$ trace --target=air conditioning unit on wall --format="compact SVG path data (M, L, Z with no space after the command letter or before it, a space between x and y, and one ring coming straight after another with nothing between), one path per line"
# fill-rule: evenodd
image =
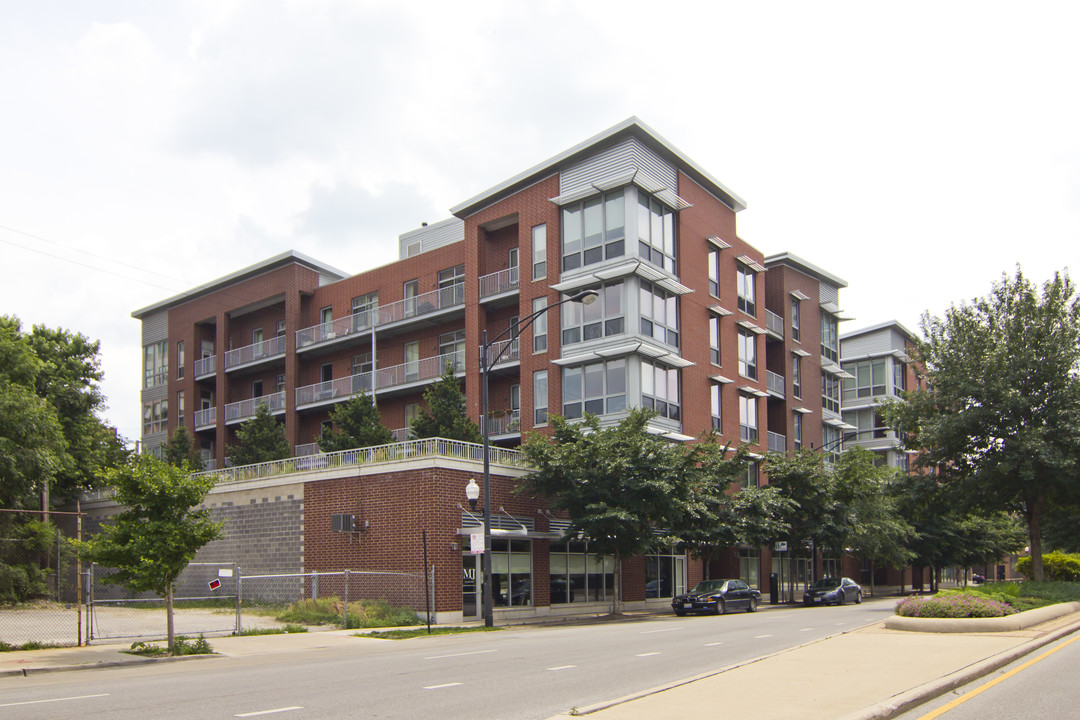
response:
M338 532L352 533L357 531L356 525L355 516L351 514L331 514L331 532Z

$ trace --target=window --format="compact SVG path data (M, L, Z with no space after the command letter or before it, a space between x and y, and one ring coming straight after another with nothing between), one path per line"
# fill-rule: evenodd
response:
M835 315L822 310L821 315L821 352L822 356L836 363L839 357L838 332L838 321Z
M711 420L711 427L715 430L722 431L722 385L715 383L710 383L710 390Z
M710 359L713 364L721 366L720 340L721 336L721 318L717 316L710 316L709 320L710 340Z
M589 552L588 542L552 542L550 548L550 598L552 604L558 604L588 602L601 602L614 596L614 558L610 555L599 555L595 551Z
M685 555L677 552L673 546L666 554L650 554L645 556L645 590L646 598L667 598L685 592Z
M144 435L166 431L168 418L168 401L166 399L150 403L144 404L143 433Z
M465 344L466 340L465 329L453 332L440 334L438 340L438 354L443 357L439 370L440 374L448 362L452 364L455 371L460 371L464 369L465 355Z
M405 378L406 382L413 382L419 379L419 341L405 342L404 349L404 361Z
M532 302L532 308L535 319L532 325L533 343L533 353L545 352L547 349L547 313L541 312L547 305L547 301L546 297L535 298ZM568 305L573 305L576 303L568 303Z
M750 379L757 379L756 341L757 339L755 334L745 330L741 329L738 331L739 353L739 374Z
M258 398L263 396L263 382L260 380L252 382L252 392L251 394L253 398Z
M822 372L822 407L835 413L840 413L840 380L833 374Z
M856 429L845 432L844 437L845 441L854 441L874 439L886 439L889 429L877 409L868 408L856 411L845 411L843 415L845 423L852 425Z
M263 331L262 328L257 328L252 330L252 345L257 345L262 343L264 339Z
M320 323L324 336L329 336L332 331L333 327L332 323L333 317L332 307L325 307L320 310Z
M183 379L185 375L185 344L183 340L176 343L177 361L177 379Z
M168 371L167 352L168 340L144 346L145 388L167 384Z
M404 421L406 437L410 439L414 438L412 427L414 422L420 415L420 403L410 403L405 405L404 410Z
M533 425L543 425L547 423L548 419L548 372L545 370L533 372L533 396L534 414Z
M505 606L509 605L522 606L532 605L532 567L531 540L512 540L491 538L491 556L493 601L495 606Z
M755 273L751 268L742 263L737 263L737 279L738 309L750 315L756 316L755 285Z
M372 352L356 354L352 358L352 374L357 375L371 372L373 368Z
M893 394L900 396L906 389L906 384L907 368L906 364L898 361L894 361L893 366Z
M286 333L286 324L285 320L280 320L276 322L275 333L276 331L276 337L283 337Z
M839 461L842 450L842 437L839 429L828 425L823 426L823 444L822 449L826 454L826 460L830 463L835 463Z
M675 275L676 269L674 217L673 211L639 189L638 194L638 253L640 257Z
M803 430L802 413L797 412L793 414L792 430L794 449L797 450L801 449L803 444Z
M863 398L886 395L886 365L885 357L857 362L844 363L843 369L854 377L843 380L843 398L845 402Z
M279 374L276 378L275 388L275 392L282 392L285 390L286 378L285 374Z
M756 397L739 393L740 421L740 438L742 442L756 444L759 438L758 429L758 400Z
M792 358L792 378L793 386L792 391L795 398L801 398L801 362L802 358L795 354Z
M366 328L375 324L377 311L379 302L378 297L378 292L374 292L352 298L351 304L354 329Z
M404 315L408 317L415 315L417 311L417 297L419 294L419 281L414 279L403 283Z
M679 386L679 371L675 368L669 368L643 360L641 366L642 406L655 410L658 416L677 421L681 420L681 408Z
M565 206L562 211L562 270L566 271L600 262L605 259L623 256L625 249L625 190L621 189Z
M791 336L794 341L800 341L800 314L801 304L800 300L796 298L792 298L791 303Z
M185 406L184 391L178 391L176 400L177 414L177 426L179 427L184 424Z
M563 416L568 419L581 418L585 412L595 415L619 412L626 409L626 358L612 360L563 369Z
M546 234L546 223L532 228L532 280L538 280L546 277L546 247L547 243Z
M720 285L719 281L720 273L719 267L720 261L720 251L714 248L709 251L708 256L708 271L709 291L711 296L718 298L720 297Z
M464 303L465 271L463 264L443 270L438 273L439 307L444 308Z
M320 366L320 382L324 383L331 382L333 378L333 367L332 363L327 363Z
M659 341L677 347L679 343L679 330L677 296L646 281L641 280L639 297L641 316L641 333Z
M562 345L567 345L614 335L622 334L625 330L623 283L619 282L600 287L598 298L589 305L577 302L564 304L561 308Z
M747 462L740 474L739 483L743 488L758 487L760 483L759 476L759 462L752 460Z
M759 551L755 548L740 548L738 551L739 569L739 577L750 586L755 588L759 587L759 580L760 560Z

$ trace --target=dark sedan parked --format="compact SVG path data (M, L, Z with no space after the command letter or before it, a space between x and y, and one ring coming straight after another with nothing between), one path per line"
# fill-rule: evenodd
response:
M689 613L723 614L730 610L742 609L753 613L761 602L761 593L752 589L744 582L736 579L726 580L721 579L698 582L688 593L676 596L671 603L676 616L683 616Z
M833 604L842 605L847 602L862 603L862 590L859 584L848 578L822 578L811 585L804 594L803 601L805 605L824 604Z

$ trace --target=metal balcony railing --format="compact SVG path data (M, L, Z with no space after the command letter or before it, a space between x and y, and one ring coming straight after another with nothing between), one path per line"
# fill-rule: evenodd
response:
M235 367L284 356L286 349L286 339L283 335L268 339L247 346L227 351L224 356L224 366L226 371Z
M402 442L413 439L411 436L412 432L412 427L406 427L393 430L391 432L394 438L395 442Z
M437 379L442 373L444 367L448 363L458 372L464 371L464 352L452 352L394 366L376 369L375 374L377 383L374 390L381 391L412 383ZM367 372L316 384L300 387L295 390L295 399L297 408L330 401L340 401L362 393L371 394L373 390L372 383L372 372Z
M517 433L521 432L520 419L520 410L505 411L489 413L490 429L490 435L499 435ZM481 431L483 431L484 423L484 419L481 415L480 422Z
M216 407L207 408L199 410L194 413L194 425L196 430L200 430L216 426Z
M785 323L784 318L777 314L767 309L765 311L766 331L773 333L783 339L785 334Z
M768 434L768 448L770 452L782 453L786 452L786 437L785 435L769 431Z
M462 282L451 286L439 289L379 307L378 325L384 325L415 317L420 317L441 310L463 305L465 300L465 287Z
M338 379L301 387L295 390L296 408L337 399L345 399L362 393L371 393L372 372L366 372Z
M785 377L777 373L770 371L766 371L766 385L768 392L775 393L782 397L785 395Z
M225 419L226 423L244 420L254 417L258 408L263 405L267 405L272 413L284 412L285 408L285 394L283 390L272 394L227 404L225 408Z
M369 330L377 320L379 308L375 307L338 319L296 331L296 347L300 349L313 345Z
M206 377L213 376L216 372L216 356L212 355L207 357L196 360L194 364L194 375L195 379L201 379Z
M499 341L491 344L488 350L488 364L492 363L498 357L498 364L520 361L519 344L520 337L512 340ZM499 353L503 353L500 358Z
M519 267L512 267L500 271L483 276L479 280L479 296L482 299L513 290L517 290L519 286Z
M318 454L322 452L317 442L313 443L299 444L294 447L294 457L304 457Z

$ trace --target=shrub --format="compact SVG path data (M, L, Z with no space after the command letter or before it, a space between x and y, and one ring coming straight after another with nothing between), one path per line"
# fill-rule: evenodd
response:
M349 603L347 628L364 628L420 625L420 619L411 608L393 607L385 600L357 600ZM296 602L283 612L275 616L278 621L301 623L311 625L333 624L341 626L345 603L338 597L325 598L307 599Z
M956 593L930 597L909 597L898 603L896 614L905 617L938 618L975 618L998 617L1014 614L1016 610L1007 604L996 600L965 593Z
M1080 554L1068 554L1055 551L1043 555L1044 578L1047 581L1080 582ZM1017 560L1016 569L1030 579L1032 561L1030 557L1024 557Z
M172 655L176 656L210 654L214 652L206 639L201 636L197 639L193 640L185 636L177 636L174 640L174 650L170 653L167 647L136 641L130 646L130 653L143 656L155 657Z

